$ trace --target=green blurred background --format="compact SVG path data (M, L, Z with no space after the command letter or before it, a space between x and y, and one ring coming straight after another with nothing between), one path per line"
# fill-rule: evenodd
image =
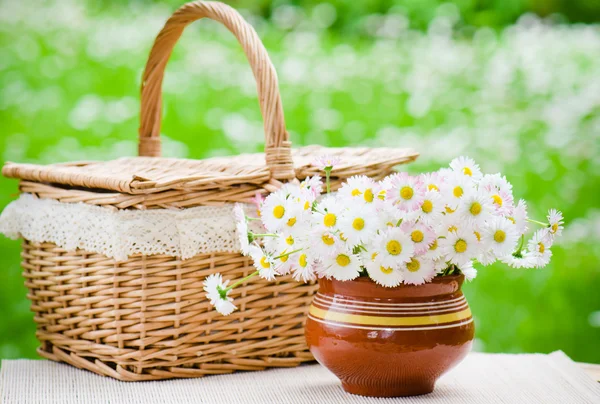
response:
M230 1L252 22L268 49L278 72L288 128L295 144L410 146L422 152L419 161L407 168L412 172L434 169L463 153L476 159L486 172L503 171L514 185L516 195L530 202L530 216L542 218L548 208L555 207L565 212L567 226L550 265L542 270L513 270L500 265L481 269L477 279L464 287L477 323L476 349L491 352L548 352L561 349L577 361L600 363L600 157L600 2L593 0L465 0L446 2L436 0L294 1ZM0 0L0 154L3 161L47 163L72 160L107 159L136 153L139 78L153 39L179 1L36 1ZM234 38L216 23L204 21L189 27L176 48L164 83L164 155L197 158L262 149L262 126L252 74ZM19 267L20 243L0 236L0 358L36 357L35 329ZM18 181L0 179L0 208L16 198Z

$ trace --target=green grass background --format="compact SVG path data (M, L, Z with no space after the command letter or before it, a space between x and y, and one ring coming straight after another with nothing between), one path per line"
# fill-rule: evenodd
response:
M419 161L405 168L414 173L438 168L462 153L475 158L486 172L503 171L514 185L515 195L529 201L531 217L542 218L549 207L563 210L567 223L564 236L553 249L553 263L543 270L516 270L497 265L481 269L478 278L464 288L477 322L477 349L492 352L547 352L562 349L575 360L600 363L600 216L599 207L600 59L600 30L596 24L600 11L596 2L528 1L377 1L355 2L337 0L327 3L312 1L239 1L233 3L252 21L278 69L287 124L294 144L409 146L422 152ZM152 40L178 2L42 1L24 2L0 0L0 156L3 161L46 163L71 160L108 159L136 153L139 80ZM168 68L164 89L164 155L196 159L262 149L262 127L252 75L234 38L215 23L203 22L190 26L178 44ZM19 265L20 242L0 237L0 358L36 358L35 329ZM0 183L0 208L17 196L17 181L1 178Z

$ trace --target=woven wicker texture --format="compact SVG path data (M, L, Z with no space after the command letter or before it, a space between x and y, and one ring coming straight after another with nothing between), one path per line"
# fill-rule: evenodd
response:
M391 173L396 165L412 161L419 155L410 149L326 148L311 146L293 150L286 131L275 71L262 44L253 29L231 7L215 2L194 2L183 6L167 22L154 43L144 75L142 91L139 157L103 162L80 162L42 166L38 165L7 163L1 172L8 177L21 179L20 191L62 202L80 202L119 209L159 209L182 208L248 201L257 194L275 191L284 181L305 178L320 172L309 163L318 154L337 154L343 162L332 171L333 190L349 176L364 174L379 179ZM23 257L24 274L38 329L37 336L42 343L39 352L42 356L123 380L152 380L261 369L277 366L294 366L313 358L305 347L303 325L316 285L297 283L289 277L281 277L274 285L261 280L234 290L239 310L229 317L223 317L209 307L201 284L208 274L219 272L227 279L239 278L253 271L250 260L237 253L202 254L185 261L168 255L132 256L126 261L117 262L97 252L67 251L51 243L35 243L25 239ZM186 25L204 16L220 21L237 37L247 56L256 79L265 132L265 154L196 160L161 158L159 137L162 81L165 67L174 45Z

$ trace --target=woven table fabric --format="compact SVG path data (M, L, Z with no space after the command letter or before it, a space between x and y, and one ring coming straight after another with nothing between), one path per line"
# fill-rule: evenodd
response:
M355 396L344 392L335 376L319 365L305 365L295 368L277 369L255 372L246 372L192 379L129 383L117 381L66 365L43 360L3 360L0 375L1 402L6 404L21 403L63 403L67 404L122 403L134 404L209 403L227 404L282 403L317 403L326 404L349 403L487 403L561 403L600 403L600 384L593 380L562 352L556 352L548 355L528 354L517 355L472 353L458 366L439 380L433 393L416 397L385 399Z

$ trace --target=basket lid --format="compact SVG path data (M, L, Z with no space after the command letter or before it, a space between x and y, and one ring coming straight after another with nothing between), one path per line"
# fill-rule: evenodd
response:
M342 180L353 175L364 174L379 178L390 173L393 166L414 160L419 155L411 149L325 148L310 146L293 150L286 129L276 72L262 43L255 31L234 9L222 3L197 1L183 6L172 15L156 38L150 53L142 79L139 139L139 157L123 158L106 162L79 162L45 165L7 163L1 172L7 177L54 185L64 189L82 188L94 192L115 192L133 195L158 193L171 190L194 191L200 202L246 200L257 191L272 191L285 181L317 174L318 170L310 164L315 155L328 154L340 156L342 163L332 173L333 179ZM247 57L255 78L265 134L265 154L250 154L201 160L189 160L160 157L160 129L162 100L161 89L165 68L174 46L186 26L192 22L205 17L221 22L236 36ZM202 199L208 193L212 195L218 192L222 194L217 198ZM199 197L198 192L205 192Z

